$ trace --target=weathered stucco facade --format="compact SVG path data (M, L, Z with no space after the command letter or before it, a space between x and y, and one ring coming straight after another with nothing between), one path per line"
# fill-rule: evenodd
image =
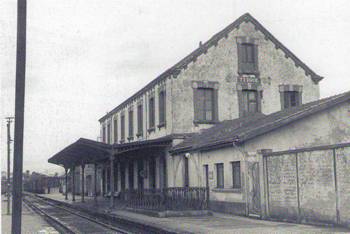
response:
M287 124L276 129L257 136L240 144L228 146L210 150L200 150L188 151L189 159L189 181L191 186L206 186L204 167L207 165L209 169L209 180L211 208L215 210L244 215L249 215L249 194L251 194L252 178L248 169L250 164L256 162L260 165L259 182L261 205L260 215L266 215L273 218L291 220L295 219L300 216L303 222L317 222L340 223L346 225L350 225L349 206L345 201L350 201L350 181L344 175L350 173L350 161L349 148L337 148L335 152L340 152L334 156L337 163L333 163L332 148L299 151L298 156L298 164L295 166L295 150L321 146L345 144L350 142L350 100L341 103ZM179 165L175 170L176 177L173 186L182 186L185 174L184 169L184 160L186 153L173 156L173 161ZM233 189L232 163L238 160L241 164L241 189ZM216 166L219 162L224 164L224 188L217 188L217 175ZM264 162L261 150L266 150L274 152L285 151L285 153L270 157ZM295 170L297 165L299 172L299 203L300 214L298 212L296 179ZM338 191L334 190L335 186L334 177L338 177ZM269 202L271 213L266 214L266 206ZM269 180L269 192L264 184L264 180ZM268 163L268 173L262 166ZM340 217L338 222L336 212L337 208ZM333 169L335 164L338 169Z
M197 86L196 82L207 83L214 82L218 97L217 101L218 116L217 121L239 118L240 114L239 106L240 99L239 94L242 89L255 89L259 91L260 111L265 114L269 114L281 110L280 85L300 86L302 104L319 99L319 83L320 78L279 42L251 16L247 14L243 16L207 42L202 44L190 55L170 69L166 71L144 88L100 119L101 127L101 137L103 133L103 128L110 124L110 143L119 142L121 134L121 114L125 114L125 142L139 140L152 139L171 134L179 134L195 132L214 125L212 123L208 124L196 123L194 115L194 90ZM254 74L242 74L239 70L238 40L253 40L257 48L256 52L258 71ZM166 90L166 126L158 127L159 122L159 90ZM152 95L155 99L155 130L149 131L149 105L148 100ZM137 105L141 102L143 106L143 130L141 136L137 136ZM131 139L127 140L129 127L128 110L133 109L133 117L134 133ZM114 139L114 130L116 126L118 134L118 139ZM252 77L253 81L243 81L246 76ZM103 139L107 139L108 132L106 128ZM118 122L117 126L113 125L115 118Z

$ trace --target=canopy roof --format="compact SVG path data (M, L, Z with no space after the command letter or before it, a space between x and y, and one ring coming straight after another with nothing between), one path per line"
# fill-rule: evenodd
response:
M157 149L161 148L170 147L173 139L185 138L185 134L181 134L179 135L170 135L162 137L155 139L139 141L121 144L113 144L113 145L91 140L83 138L81 138L54 155L47 162L59 165L64 167L68 167L99 162L106 160L113 154L122 157L127 156L127 154L138 151L148 149Z
M84 163L92 163L104 160L109 157L112 146L104 143L91 140L82 138L73 143L68 146L51 157L48 161L50 163L61 165L65 167L76 165L80 165Z

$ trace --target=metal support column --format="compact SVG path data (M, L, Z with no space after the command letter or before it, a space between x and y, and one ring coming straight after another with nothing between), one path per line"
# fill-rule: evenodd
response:
M110 205L112 209L114 206L114 193L115 189L114 182L114 155L112 151L110 158L110 189L111 193L110 198Z
M71 170L72 174L71 172L72 176L72 201L75 201L75 167L73 166Z
M82 183L81 188L81 202L85 202L85 172L84 174L85 170L85 164L82 164L81 166L82 172L81 185Z
M68 200L68 169L69 168L65 167L65 200Z
M97 164L94 164L94 201L96 205L97 203Z

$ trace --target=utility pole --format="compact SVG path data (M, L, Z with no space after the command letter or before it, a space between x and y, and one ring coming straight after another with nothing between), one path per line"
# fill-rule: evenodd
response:
M27 7L27 0L17 0L17 36L16 59L16 76L15 99L15 117L14 140L14 152L13 175L13 188L12 193L13 197L12 208L12 229L11 227L12 234L20 234L21 232L22 216L21 218L22 210L22 186L23 164L23 140L24 118L25 85L26 50L26 29Z
M12 140L11 139L11 124L14 118L12 117L7 117L7 152L8 156L7 161L7 215L11 214L10 213L10 200L11 188L10 171L10 162L11 158L10 153L11 155L10 145Z

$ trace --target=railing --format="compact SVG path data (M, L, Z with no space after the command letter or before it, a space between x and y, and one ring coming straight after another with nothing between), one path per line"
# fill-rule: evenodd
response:
M204 187L170 187L172 188L155 189L151 189L135 190L135 189L123 191L123 197L127 202L127 206L131 208L143 209L156 210L204 210L208 208L208 204L207 189Z

